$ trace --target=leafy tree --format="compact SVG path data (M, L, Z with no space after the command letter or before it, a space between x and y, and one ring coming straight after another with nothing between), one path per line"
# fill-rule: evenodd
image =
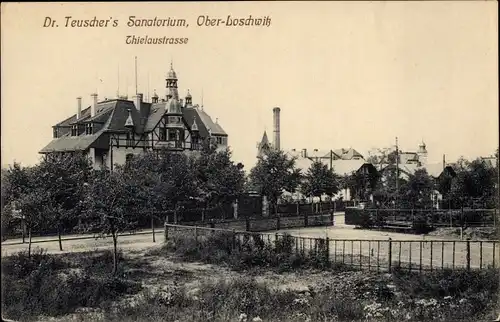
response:
M125 167L131 179L130 184L136 186L137 193L135 196L134 210L138 213L144 214L150 219L153 232L152 237L155 243L154 223L155 219L159 218L158 214L162 212L165 203L163 199L166 197L163 193L166 187L163 182L162 177L162 169L160 161L157 154L152 152L147 152L139 156L134 156Z
M4 179L4 188L2 193L6 193L5 200L8 205L7 209L3 209L11 212L15 208L20 211L23 219L24 226L27 228L29 241L28 250L28 255L31 256L32 234L33 229L40 227L43 223L47 221L47 213L44 205L47 197L47 193L40 184L39 172L37 167L23 167L17 162L6 171Z
M377 171L373 171L369 168L364 167L359 169L346 177L345 182L346 187L350 190L351 194L355 199L362 200L368 200L370 195L377 187L379 180L380 176Z
M427 208L432 205L431 196L434 189L434 183L432 178L430 177L425 169L417 169L413 175L411 175L405 185L402 186L403 195L406 201L414 208Z
M206 218L204 214L207 208L214 207L220 207L222 204L234 202L240 196L243 191L245 182L245 176L242 163L236 164L231 160L231 152L227 149L218 152L214 147L208 146L203 149L200 156L194 159L194 166L196 170L196 178L199 189L199 194L204 205L203 215L203 219Z
M275 213L277 213L277 201L284 191L292 193L297 189L301 179L300 169L295 169L295 158L288 158L284 152L279 150L271 150L263 155L258 157L258 161L254 168L251 169L250 176L251 184L263 195L267 197L269 201L274 207Z
M455 165L455 169L457 176L455 180L453 180L450 191L450 196L453 200L458 201L463 205L471 205L472 200L477 200L486 204L490 203L494 200L495 196L496 183L495 178L495 169L486 164L482 159L477 159L471 162L470 162L463 158L460 158Z
M319 197L320 199L324 195L331 196L335 194L339 191L339 179L332 169L329 169L328 166L318 161L313 162L308 170L304 176L301 186L302 193L309 196Z
M82 224L84 229L90 231L97 231L100 237L104 237L111 235L113 242L113 274L116 274L118 265L117 248L117 243L119 234L127 230L133 229L137 227L137 218L136 213L133 209L133 205L137 191L135 186L130 184L131 180L130 176L124 169L124 167L116 167L115 171L93 171L91 178L90 183L86 192L86 199L87 211L85 219Z
M33 183L31 173L33 168L24 167L19 163L16 162L7 169L2 169L2 231L7 230L8 227L20 218L15 218L14 210L21 210L21 216L25 215L22 210L21 197L28 193ZM24 237L24 228L23 230L23 239Z
M84 199L83 192L84 183L88 181L92 168L91 160L85 154L79 153L74 153L72 154L50 155L43 159L37 167L37 181L46 196L43 207L47 213L46 218L57 227L59 247L62 252L62 243L61 234L64 227L76 225L76 219L82 210L80 201Z
M149 152L132 158L126 168L126 170L132 178L131 185L134 185L138 191L135 209L148 215L153 223L154 218L159 218L159 214L164 213L174 213L174 222L177 222L177 215L182 204L196 197L198 193L198 189L195 183L194 164L192 159L181 153L177 153L165 150L161 150L156 152ZM168 222L168 215L163 219Z
M373 196L375 200L383 204L394 204L399 201L400 197L403 192L403 188L408 181L401 177L397 178L397 170L395 166L391 165L382 170L380 174L379 182L374 190ZM396 186L396 177L398 181Z

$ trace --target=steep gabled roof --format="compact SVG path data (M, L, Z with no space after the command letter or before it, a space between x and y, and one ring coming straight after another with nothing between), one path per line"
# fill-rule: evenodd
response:
M206 130L211 129L211 133L217 135L227 136L227 134L222 128L219 124L215 123L207 113L203 110L195 107L196 108L192 108L197 112L198 117L205 126L208 129Z
M165 113L165 108L166 102L157 102L159 103L155 103L151 104L151 106L147 121L144 128L144 132L149 132L153 130L158 124L162 118Z
M71 136L69 131L58 138L54 139L45 147L39 153L45 153L59 151L67 151L84 150L95 145L106 149L106 140L108 132L123 132L128 130L125 125L130 113L134 127L134 131L139 134L150 132L156 127L165 113L165 102L154 103L142 102L138 111L133 101L121 99L113 99L99 102L97 108L97 113L94 117L90 117L91 106L83 110L80 118L76 121L76 114L54 126L59 127L68 128L75 124L84 124L90 122L103 124L97 133L90 135L83 134L78 136ZM209 137L208 129L211 129L212 134L217 135L228 136L219 124L213 122L211 118L208 114L194 106L194 107L183 108L183 117L186 125L189 129L196 117L199 132L201 137Z
M339 159L342 157L335 152L331 150L321 150L315 149L311 151L308 151L307 156L307 157L314 158L323 158L328 159L333 158L335 161L335 159Z
M347 175L349 175L358 170L365 164L365 161L360 159L352 159L347 160L344 159L340 160L333 160L332 162L332 166L335 173L342 176Z
M54 127L69 127L76 122L76 114L75 114L70 117L54 125ZM88 118L90 115L90 111L91 107L86 107L88 108L83 109L81 113L81 117L80 120L82 120L84 118Z
M344 160L350 160L356 158L363 158L363 157L359 152L352 148L347 149L341 148L342 149L338 149L334 150L334 153L341 157Z
M89 135L71 136L67 134L59 138L53 140L46 146L39 153L61 152L74 151L83 151L91 147L91 146L99 137L101 133L95 133L97 134Z
M417 170L421 169L425 169L430 176L434 178L438 178L442 174L444 170L449 171L453 175L455 172L452 166L448 164L443 168L443 163L433 163L431 164L427 164L424 166L420 166L417 164L400 164L399 166L400 172L409 175L413 175ZM397 166L395 164L391 164L386 166L380 171L384 171L387 169L393 169Z

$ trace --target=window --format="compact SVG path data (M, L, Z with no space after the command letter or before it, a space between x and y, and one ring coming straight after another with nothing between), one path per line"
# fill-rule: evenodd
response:
M178 132L175 130L169 130L168 133L168 140L170 141L174 141L178 140Z
M131 146L133 145L133 141L132 136L130 132L127 132L126 135L126 146L129 147L127 146Z
M86 128L85 133L88 135L93 134L92 124L90 123L88 124L86 124Z
M167 134L166 128L160 128L159 131L159 140L162 141L166 141L167 137L167 136L166 132Z
M216 139L216 143L222 145L223 143L223 137L217 136Z
M55 128L53 130L53 138L57 138L58 136L58 130L59 129Z
M73 125L71 129L71 136L77 136L78 134L78 129L77 125Z
M171 124L179 124L180 122L180 117L176 116L169 116L168 119L168 123Z

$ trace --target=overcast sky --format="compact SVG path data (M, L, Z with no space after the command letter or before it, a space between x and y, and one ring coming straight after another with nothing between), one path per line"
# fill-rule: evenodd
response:
M497 2L370 2L142 3L57 4L53 3L2 4L2 103L2 165L10 164L14 160L33 165L39 158L38 151L52 139L52 125L76 113L76 96L82 96L85 105L90 105L90 94L97 90L100 98L114 98L119 84L121 94L134 95L134 56L138 57L138 92L165 94L165 77L172 58L179 80L179 92L183 97L189 87L195 103L200 103L203 92L205 110L222 125L228 134L235 161L242 161L248 169L255 163L256 145L265 129L272 139L272 107L281 107L281 148L333 149L352 147L364 153L374 147L390 146L398 135L402 150L416 150L422 139L427 145L430 162L440 162L444 153L451 162L462 155L469 158L491 155L498 146L498 29ZM197 27L196 20L201 15L225 19L228 14L240 18L270 16L271 27ZM144 18L167 17L185 18L190 25L186 28L127 28L126 23L130 15ZM188 45L126 45L126 35L188 37ZM64 16L83 19L97 18L120 20L117 28L63 28ZM41 28L46 15L60 21L60 28Z

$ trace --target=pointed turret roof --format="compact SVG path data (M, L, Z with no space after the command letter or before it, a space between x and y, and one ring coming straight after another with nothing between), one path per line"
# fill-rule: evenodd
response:
M171 60L170 69L167 75L168 80L169 79L177 79L176 73L173 68L173 63Z
M264 131L263 136L260 143L260 146L269 145L269 143L270 143L268 138L267 133L268 132Z

